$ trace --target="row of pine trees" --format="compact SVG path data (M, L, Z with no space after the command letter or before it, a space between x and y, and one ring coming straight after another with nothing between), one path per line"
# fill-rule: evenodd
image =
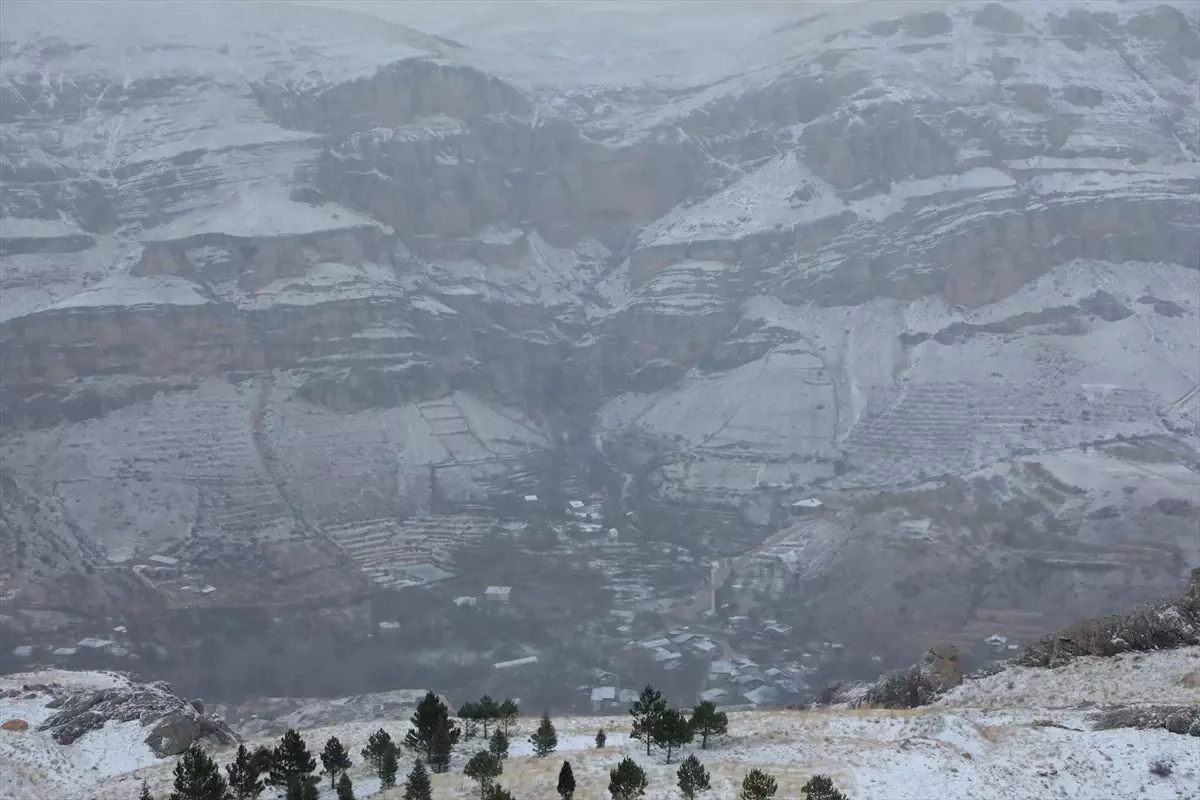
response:
M453 749L461 739L470 740L481 734L486 745L469 758L463 774L478 783L480 800L514 800L513 795L497 782L509 753L509 739L521 714L516 702L510 699L498 702L487 696L463 704L456 713L462 725L452 720L446 703L429 691L417 706L402 744L418 756L404 783L404 800L433 800L430 773L448 772ZM317 800L320 777L316 773L317 761L298 732L289 728L274 749L261 746L251 752L242 744L222 776L220 768L196 743L190 747L175 766L172 800L256 800L268 786L284 790L286 800ZM667 764L678 749L700 737L702 750L707 748L710 739L728 733L728 716L706 700L689 713L671 708L659 690L647 685L629 711L633 719L631 737L645 744L647 755L655 748L665 752ZM360 754L380 780L382 790L397 786L399 746L384 729L372 733ZM353 761L343 744L334 736L328 739L318 757L338 800L355 800L354 787L348 773ZM634 800L644 796L649 783L644 770L628 756L610 771L608 790L613 800ZM694 753L682 761L676 775L680 792L691 800L711 790L708 771ZM740 800L772 800L778 790L775 778L755 768L744 777ZM528 739L536 757L550 756L558 747L557 733L547 713ZM809 800L847 800L826 776L814 776L803 788ZM576 781L569 761L563 761L556 789L562 800L573 800ZM607 736L602 729L596 733L596 747L604 748ZM155 800L144 783L139 800Z

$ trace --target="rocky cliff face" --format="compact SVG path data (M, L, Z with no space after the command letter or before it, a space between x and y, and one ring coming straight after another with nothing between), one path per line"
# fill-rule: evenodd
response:
M3 35L2 405L5 548L18 548L49 524L63 557L6 564L5 603L21 614L73 607L50 575L69 570L90 587L119 572L166 603L256 602L273 593L332 601L360 594L383 546L394 565L437 558L413 546L402 522L441 500L476 505L517 491L564 435L594 443L599 458L639 478L637 501L655 508L724 507L755 523L779 522L788 503L815 495L848 512L792 548L786 577L758 575L753 592L806 598L808 611L832 627L854 590L883 610L921 605L931 628L957 629L977 607L1038 613L1017 601L1035 585L1072 587L1072 603L1100 603L1089 563L1136 599L1159 592L1194 558L1197 478L1200 281L1197 10L1189 3L915 3L718 6L699 16L671 3L643 3L633 20L591 6L472 8L452 16L391 4L156 6L133 24L125 7L88 4L66 21L33 4L9 3ZM880 541L929 551L893 580L877 555ZM1136 568L1118 558L1126 538L1144 538Z

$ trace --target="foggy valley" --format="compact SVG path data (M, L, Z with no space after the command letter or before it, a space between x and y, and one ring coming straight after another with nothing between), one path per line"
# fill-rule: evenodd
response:
M339 799L340 774L364 797L422 797L404 786L417 761L431 767L433 797L568 797L530 739L545 711L580 784L574 797L686 797L675 772L689 754L709 766L712 798L1177 797L1200 791L1200 512L1200 6L1184 0L459 2L6 0L0 7L0 751L0 799L225 798L182 790L173 770L265 743L278 773L285 731L300 731L315 756L330 735L345 741L353 769L330 767L311 785L279 777L262 797ZM498 779L466 734L481 725L514 726ZM728 714L729 731L700 747L701 715ZM752 768L779 781L775 795L742 783ZM483 696L520 708L472 715ZM439 772L434 739L457 737ZM367 742L385 728L397 747Z

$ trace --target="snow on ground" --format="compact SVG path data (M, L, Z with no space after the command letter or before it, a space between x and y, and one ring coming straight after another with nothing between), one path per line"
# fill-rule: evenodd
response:
M1195 703L1199 699L1194 681L1200 674L1200 647L1108 658L1084 658L1058 670L1013 667L992 677L967 682L933 707L902 711L832 709L730 713L730 733L702 751L697 742L675 756L669 766L660 754L647 757L641 744L628 738L628 715L556 718L559 748L551 758L533 758L527 738L537 725L537 717L521 718L500 783L522 798L552 797L561 760L570 760L578 783L577 800L603 799L608 770L627 754L644 766L651 781L646 800L679 798L674 786L678 759L695 751L713 776L712 798L733 797L744 773L757 766L778 778L781 798L800 798L799 788L814 773L828 774L855 800L924 800L930 797L971 797L980 800L1026 800L1032 796L1098 800L1117 797L1174 800L1200 796L1200 751L1194 738L1158 730L1093 731L1088 716L1105 703ZM401 798L402 791L377 794L378 782L367 774L358 754L370 734L382 727L398 740L407 729L407 718L338 724L301 731L311 750L318 751L329 736L337 735L357 762L351 771L358 797ZM89 797L118 800L134 796L143 779L160 795L168 790L173 762L169 759L119 775L111 774L128 763L116 761L87 777ZM450 774L433 777L438 800L464 800L477 794L475 785L460 773L468 757L484 744L479 738L458 747ZM1151 774L1150 765L1159 759L1173 764L1173 774L1164 778ZM40 737L26 732L0 738L5 754L14 753L10 739ZM594 748L595 732L606 730L606 748ZM69 764L86 763L93 755L71 755ZM410 768L413 759L405 752L401 765L402 774ZM52 745L35 750L45 762ZM271 744L273 740L254 738L247 745ZM222 763L232 755L228 750L215 754ZM24 769L27 783L38 773ZM332 798L326 782L321 799Z
M121 274L107 278L79 293L66 298L49 307L48 311L85 308L112 307L132 308L142 306L167 305L202 305L212 302L202 294L199 286L183 278L167 275L156 275L137 277Z
M59 746L49 735L33 729L55 714L57 710L45 707L52 697L48 693L34 690L14 698L0 699L0 721L22 719L31 725L28 731L0 731L0 800L38 800L82 798L97 781L136 770L160 762L144 740L148 732L137 720L122 723L110 722L101 728L87 733L71 746ZM0 677L0 691L19 689L26 685L55 683L84 691L127 687L129 680L115 673L44 670Z

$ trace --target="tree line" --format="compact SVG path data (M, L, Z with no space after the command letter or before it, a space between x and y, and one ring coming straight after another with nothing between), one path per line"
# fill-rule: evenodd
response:
M355 800L354 786L348 772L352 764L350 754L336 736L329 737L319 755L322 771L298 731L288 729L274 748L260 746L252 751L242 744L224 771L196 743L187 749L175 766L173 790L167 800L255 800L269 787L283 790L285 800L318 800L320 776L326 775L338 800ZM485 744L467 760L463 774L477 783L480 800L516 800L499 782L510 748L510 736L516 732L520 711L514 699L496 701L487 696L461 705L454 721L446 704L434 693L428 691L415 710L401 745L417 756L404 784L403 800L432 800L431 773L449 772L452 751L459 742L481 737ZM702 749L707 749L710 739L728 734L728 716L709 701L701 702L689 714L670 707L661 692L647 685L633 704L631 737L645 744L647 756L656 748L664 752L667 764L679 749L699 738ZM359 754L386 790L397 785L400 745L382 728L371 735ZM626 755L610 772L608 790L613 800L635 800L644 796L649 783L644 769ZM711 790L711 778L695 752L682 761L676 774L679 791L688 800L692 800ZM753 768L743 779L740 800L772 800L778 790L775 777ZM549 714L543 714L528 741L536 758L551 756L558 747L557 733ZM847 800L828 777L817 775L803 786L809 800ZM561 800L573 800L576 784L570 761L563 761L556 788ZM596 748L605 748L607 737L602 729L595 736ZM155 800L145 783L138 800Z

